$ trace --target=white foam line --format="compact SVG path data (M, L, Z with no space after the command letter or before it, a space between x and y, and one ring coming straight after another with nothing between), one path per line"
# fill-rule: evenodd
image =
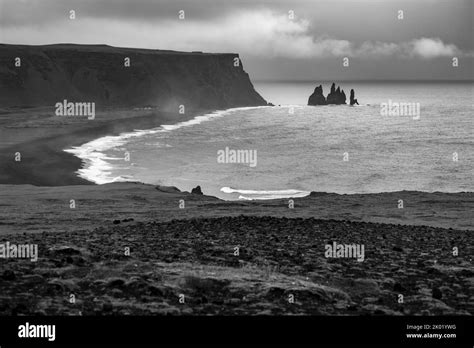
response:
M287 194L285 195L293 194L297 194L304 193L307 191L293 190L295 189L279 190L243 190L235 189L228 187L222 187L219 191L226 193L237 193L251 195L262 195L266 194L270 195L277 194Z
M239 199L248 200L267 200L285 198L299 198L304 197L309 195L311 193L308 191L303 191L290 189L284 190L243 190L235 189L228 187L221 187L220 191L228 194L235 193L239 193Z
M94 140L77 147L66 149L64 151L73 154L84 162L83 168L79 169L77 173L80 177L98 184L103 184L116 181L133 181L134 179L130 177L112 177L110 170L114 167L105 160L117 160L121 158L111 158L105 155L103 152L113 148L121 146L127 143L130 139L140 137L146 135L168 132L184 127L197 125L211 120L215 118L222 117L236 111L249 110L263 108L267 108L270 106L259 106L257 107L247 107L233 108L225 110L219 110L208 114L197 116L190 120L177 123L173 125L165 125L147 130L135 130L132 132L125 132L115 136L105 136Z

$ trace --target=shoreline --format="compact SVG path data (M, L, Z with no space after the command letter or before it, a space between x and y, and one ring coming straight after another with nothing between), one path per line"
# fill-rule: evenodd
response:
M77 171L81 169L84 163L82 159L64 150L79 146L105 136L117 136L125 132L131 132L139 128L150 129L155 128L169 122L177 123L190 120L202 113L210 112L207 110L196 110L188 111L185 115L157 110L118 109L99 112L95 120L88 121L84 118L64 121L62 117L51 116L55 114L48 108L34 108L30 109L3 113L0 126L0 136L7 144L0 144L0 184L31 184L37 186L94 185L95 183L78 176ZM29 134L22 137L32 136L33 140L17 141L15 134L22 131ZM26 118L25 123L16 124L16 118ZM21 153L21 161L15 162L15 153ZM39 113L42 117L38 119L32 118L32 113ZM118 113L121 117L117 118Z
M173 187L157 186L135 182L117 182L103 185L79 185L50 187L26 185L1 185L2 195L1 205L4 217L0 220L1 234L12 233L33 233L84 232L100 227L109 228L116 225L122 225L179 219L186 219L246 216L267 216L291 218L312 218L332 220L390 224L396 226L429 226L438 228L474 231L474 221L470 214L474 209L474 193L426 193L414 191L404 191L374 194L343 195L317 192L313 192L308 196L294 199L293 208L290 208L288 199L279 199L263 201L227 201L211 196L183 192ZM404 200L404 209L397 208L399 199ZM70 199L75 200L75 208L70 207Z
M173 124L163 124L150 128L120 132L120 134L108 134L99 137L75 147L62 150L72 154L84 162L88 162L86 166L83 165L77 172L78 176L90 182L98 184L105 184L118 181L123 182L132 182L139 181L134 179L126 180L117 180L105 177L107 169L102 168L102 159L107 157L101 152L127 144L127 139L140 136L173 131L184 127L198 125L204 122L210 121L216 118L225 117L231 112L259 108L265 108L269 106L258 106L256 107L236 107L219 110L195 112L192 117L185 119L184 118ZM106 139L106 144L113 143L102 148L103 144L101 141ZM97 152L94 146L100 147ZM107 166L111 163L106 161Z
M83 160L64 150L107 136L112 136L140 129L152 129L167 124L176 124L189 121L200 115L206 115L220 110L193 110L184 115L156 110L120 109L101 111L93 121L52 116L51 108L35 108L14 111L0 110L0 183L5 204L1 202L7 217L0 224L15 231L38 230L56 219L65 216L69 219L67 223L58 221L58 229L74 226L75 219L80 218L81 210L70 216L67 202L74 196L88 200L87 213L99 220L82 218L90 228L108 223L115 219L116 208L140 221L154 220L155 213L161 212L165 218L193 217L200 216L198 210L183 214L183 210L176 210L177 200L184 198L199 207L205 207L204 216L211 217L240 214L311 217L396 224L421 225L469 230L474 230L474 224L468 213L474 210L474 192L445 193L441 192L403 191L357 194L343 194L320 192L312 192L307 196L294 199L295 209L288 209L288 197L265 200L228 200L202 195L195 195L164 186L158 194L153 185L129 181L103 184L99 185L78 176L77 171L83 167ZM52 214L47 224L44 219L33 217L37 213ZM162 200L165 207L158 209L151 204L155 199ZM21 152L22 160L16 164L13 159L16 151ZM405 209L397 209L398 199L404 199ZM113 204L109 209L103 201L107 195ZM105 209L109 220L94 211ZM18 219L32 221L24 226ZM133 206L142 201L138 210ZM39 208L46 202L49 207Z

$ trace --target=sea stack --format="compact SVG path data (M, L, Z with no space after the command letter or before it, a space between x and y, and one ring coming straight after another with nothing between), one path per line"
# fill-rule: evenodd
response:
M336 90L334 82L331 87L331 90L327 97L327 104L334 104L338 105L342 104L346 104L346 96L343 90L341 91L340 87L338 86Z
M350 96L350 105L352 106L356 104L359 105L359 103L358 102L356 98L355 100L355 93L353 89L351 89Z
M322 85L320 85L316 87L313 93L309 98L308 101L308 105L325 105L327 104L326 99L323 94L323 92Z
M321 85L317 86L314 91L311 95L308 100L308 105L326 105L330 104L337 105L346 105L346 95L343 89L341 89L338 85L337 89L335 83L332 83L331 87L330 92L326 98L324 97L322 87ZM352 88L350 96L350 105L358 104L357 100L354 96L355 94Z

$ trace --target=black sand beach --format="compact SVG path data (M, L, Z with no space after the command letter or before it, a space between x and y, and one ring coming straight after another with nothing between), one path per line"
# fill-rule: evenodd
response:
M82 160L62 150L77 146L106 135L117 135L123 132L128 132L138 129L149 129L165 124L173 124L189 120L199 114L203 114L207 110L188 110L187 114L182 114L155 110L123 109L105 110L98 113L93 121L83 117L69 118L55 116L53 108L37 108L12 110L12 108L3 109L0 113L0 184L31 184L41 186L80 185L92 183L77 176L76 171L82 167ZM21 155L21 161L17 162L13 159L18 151Z

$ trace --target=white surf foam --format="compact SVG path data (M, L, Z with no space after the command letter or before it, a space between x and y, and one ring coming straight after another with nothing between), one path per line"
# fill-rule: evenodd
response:
M65 152L72 153L83 161L83 167L76 172L80 177L98 184L103 184L116 181L134 181L134 177L126 176L115 177L111 175L111 171L114 167L106 160L121 160L121 158L115 158L107 156L102 152L125 145L130 139L152 134L163 132L170 132L183 127L187 127L197 125L219 117L222 117L237 111L265 108L269 106L259 106L257 107L248 107L232 108L224 110L219 110L208 114L197 116L190 120L171 125L165 125L147 130L135 130L132 132L126 132L116 136L106 136L94 140L77 147L73 147L69 149L64 149Z
M287 198L298 198L308 196L310 193L310 191L304 191L291 189L283 190L247 190L235 189L228 187L223 187L219 190L224 193L230 194L234 193L239 194L239 199L248 200L265 200Z

